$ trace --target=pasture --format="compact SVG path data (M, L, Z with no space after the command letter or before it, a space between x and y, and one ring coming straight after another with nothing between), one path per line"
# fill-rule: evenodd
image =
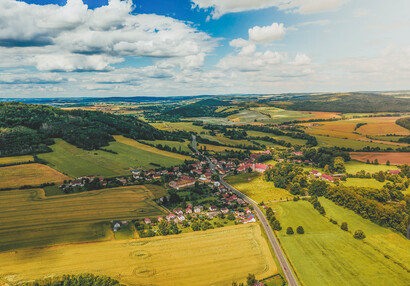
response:
M336 219L339 225L334 225L325 217L319 214L308 201L278 203L272 207L279 213L279 219L283 228L279 233L280 239L290 259L302 281L306 285L406 285L410 278L409 272L384 255L392 256L399 261L408 269L410 258L410 242L403 237L387 229L383 228L363 219L352 212L337 206L330 201L320 199L327 213L327 216ZM362 229L368 237L363 241L354 239L352 233L340 230L340 223L346 221L350 230ZM305 234L286 235L287 227L292 226L294 230L300 225L304 227Z
M15 249L84 241L91 241L111 238L112 234L107 223L112 220L125 220L138 219L166 214L164 210L152 200L162 192L156 187L151 191L151 185L146 186L133 186L99 190L88 192L50 197L45 197L44 190L40 189L6 191L0 192L0 231L0 251Z
M17 188L28 185L34 186L38 186L45 183L60 183L70 178L45 165L34 163L30 164L16 165L13 166L3 167L0 168L0 188Z
M255 273L257 278L262 279L278 272L266 241L261 234L261 230L258 224L243 225L226 227L218 229L168 236L130 240L121 240L83 244L66 245L38 250L29 249L16 252L0 253L0 283L17 282L40 278L52 275L60 275L70 273L90 273L107 275L125 284L132 285L170 285L171 280L173 285L230 285L233 281L244 282L248 273Z
M363 138L365 139L359 138L362 140L346 139L321 135L314 135L317 139L319 148L320 147L331 147L335 146L338 147L351 148L356 150L365 148L367 146L376 148L377 147L382 148L380 149L390 148L396 149L399 146L394 146L398 143L388 142L383 141L382 143L381 143L365 141L363 140L370 140L366 138Z
M284 189L276 188L272 182L268 182L263 179L263 175L258 173L241 173L243 174L234 175L226 177L225 180L234 187L257 202L259 203L263 201L266 202L275 201L288 198L290 199L294 197L288 191Z
M351 152L350 155L352 159L364 162L366 162L368 159L370 162L376 160L377 158L379 163L384 164L389 160L391 164L397 165L406 164L410 164L410 153L406 153L380 152ZM398 168L393 168L396 169Z
M27 155L23 156L5 157L0 157L0 166L2 165L17 164L21 163L34 162L34 159L32 155Z
M359 133L365 135L385 135L389 134L402 135L410 135L410 131L405 128L400 126L395 123L400 117L370 117L372 118L360 119L353 119L350 121L357 122L363 122L368 124L362 126L356 130Z
M264 123L277 124L282 124L280 123L296 120L312 117L312 115L303 112L287 110L273 107L257 107L255 108L251 108L249 109L255 112L256 112L268 118L257 120Z
M159 140L151 141L145 140L141 140L141 142L145 142L145 143L154 145L155 146L159 144L160 144L163 146L167 145L172 148L174 147L178 150L189 152L191 152L191 151L188 147L188 141L180 142L173 141Z
M340 181L341 185L353 187L375 188L379 189L383 187L387 182L380 182L372 178L371 179L365 178L347 178L347 180L345 181Z
M206 144L198 144L197 149L198 147L198 150L205 148L206 148L206 150L218 152L224 152L226 150L239 151L243 150L242 149L231 147L221 146Z
M188 157L174 153L163 151L155 148L121 136L116 136L116 139L122 142L110 142L110 145L103 148L116 152L116 154L100 150L92 151L87 151L76 147L60 139L56 139L56 144L51 146L53 152L49 153L39 154L38 157L48 162L50 166L72 177L77 177L85 175L99 175L107 177L126 175L130 175L129 169L139 168L148 169L156 167L149 164L153 162L161 165L167 167L180 164Z
M267 137L265 136L278 140L283 140L283 141L291 143L293 145L304 145L306 142L306 140L301 139L297 139L287 136L280 136L269 133L266 133L258 131L247 131L248 136L255 137Z

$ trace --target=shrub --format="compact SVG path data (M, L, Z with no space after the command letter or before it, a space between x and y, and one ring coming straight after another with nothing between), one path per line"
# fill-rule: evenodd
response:
M354 238L359 239L364 239L366 237L363 231L361 230L356 230L353 236Z
M298 226L297 229L297 233L300 234L304 234L304 230L302 226Z
M348 226L347 222L342 222L341 227L342 230L347 231L348 231Z
M290 235L294 234L293 228L292 227L288 227L286 232L289 236Z

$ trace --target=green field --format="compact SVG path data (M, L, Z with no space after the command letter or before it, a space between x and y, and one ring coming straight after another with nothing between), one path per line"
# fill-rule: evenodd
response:
M190 132L199 133L206 130L204 130L201 126L192 125L194 124L191 122L162 122L158 123L153 123L149 124L151 125L158 129L162 130L171 131L175 131L180 130Z
M340 183L346 186L362 187L367 188L375 188L379 189L383 187L386 183L387 182L380 182L372 178L371 179L363 178L348 178L344 183L343 181Z
M238 113L227 117L231 120L236 123L243 123L264 122L270 119L269 118L269 117L255 110L242 110Z
M172 148L175 147L178 151L180 147L181 149L181 151L191 152L191 151L188 147L189 142L188 141L180 142L171 141L161 140L150 141L146 140L141 140L141 142L144 142L155 146L159 144L160 144L163 146L167 145Z
M285 136L278 136L273 134L261 132L259 131L247 131L248 136L255 137L263 137L267 136L274 139L279 140L283 140L283 141L291 143L293 145L304 145L306 142L306 140L300 139L296 139L291 137Z
M397 167L396 166L378 165L368 164L361 162L353 160L350 161L345 163L346 171L347 173L354 174L358 172L359 171L364 170L367 172L373 173L375 172L393 170L397 169Z
M153 186L153 193L150 189L151 185L146 186L134 186L100 190L82 193L56 196L52 197L45 197L43 189L4 191L0 193L0 239L0 251L29 247L35 247L63 243L106 239L112 237L108 222L112 220L122 220L139 219L167 213L152 200L162 192L157 186Z
M406 269L410 269L410 242L403 237L387 229L383 228L363 219L349 210L344 209L325 199L320 200L327 213L327 216L336 219L340 223L346 220L351 230L362 229L368 238L363 241L354 239L351 233L342 231L339 226L330 223L328 219L322 216L306 201L280 203L273 207L280 214L279 219L283 228L279 233L280 239L295 268L303 283L308 286L333 285L407 285L410 278L409 272L393 261L400 261ZM295 231L298 225L304 226L305 234L286 235L286 228L292 226ZM384 256L394 256L394 260Z
M285 110L283 109L271 107L259 107L255 108L251 108L252 111L255 111L267 117L267 119L261 121L265 123L277 124L303 118L312 117L312 115L307 113L303 113L298 111Z
M117 152L118 154L109 153L101 150L93 151L87 151L78 148L60 139L56 139L56 144L51 146L53 152L49 153L39 154L38 157L48 162L50 166L72 177L77 177L85 175L100 175L106 177L126 175L130 175L129 170L140 167L145 169L154 168L156 167L149 164L152 162L167 167L183 163L183 158L189 158L173 153L162 151L134 141L140 148L117 142L111 142L110 145L104 148ZM182 159L174 158L179 155Z
M219 285L223 286L231 285L232 281L244 282L248 273L254 273L257 279L268 277L277 273L277 268L270 252L266 240L262 237L261 230L257 223L227 227L201 232L194 232L176 235L130 240L116 240L104 242L66 245L38 250L26 249L15 252L0 253L0 284L14 283L56 275L83 273L105 274L127 285Z
M379 147L382 149L390 148L395 149L399 146L395 146L379 143L369 142L350 139L346 139L320 135L314 135L317 139L319 148L320 147L332 147L332 146L349 148L356 149L354 150L362 149L368 146L371 147Z
M257 202L267 202L281 200L279 199L294 198L288 191L284 189L276 188L272 182L268 182L263 179L263 175L258 173L244 173L240 174L226 177L226 181L234 187Z
M0 165L16 164L21 163L33 162L34 160L33 156L31 155L27 155L23 156L7 157L0 157Z

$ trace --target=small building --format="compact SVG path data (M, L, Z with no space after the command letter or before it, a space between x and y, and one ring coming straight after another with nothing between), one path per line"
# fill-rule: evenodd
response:
M195 206L194 209L194 213L200 213L203 209L203 207L201 206Z
M229 209L227 208L222 208L221 211L223 214L228 214L229 213Z
M147 218L145 218L144 221L146 224L151 224L151 219Z
M192 213L192 209L188 207L188 209L187 207L185 211L187 214L191 214Z
M388 173L393 174L398 174L402 171L398 169L396 170L389 170Z
M326 180L330 182L334 182L334 178L333 177L329 175L324 174L320 177L324 180Z
M180 221L184 221L185 219L184 215L182 214L181 214L177 216L178 220Z
M323 174L321 172L316 170L313 170L309 173L312 175L316 177L319 177Z
M210 211L216 211L217 209L217 207L213 205L212 204L209 208Z
M167 218L168 223L169 222L176 219L176 216L174 214L170 213L171 214L167 215L166 220Z
M157 216L157 218L158 222L164 221L163 220L163 218L161 216Z

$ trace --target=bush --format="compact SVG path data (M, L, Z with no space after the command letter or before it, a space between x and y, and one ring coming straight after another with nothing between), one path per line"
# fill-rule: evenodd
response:
M342 230L347 231L348 231L348 226L347 222L342 222L341 227Z
M286 233L286 234L290 235L294 234L293 228L292 227L288 227Z
M229 213L227 217L228 220L235 220L235 217L233 213Z
M275 220L272 224L272 226L273 230L280 231L282 228L278 220Z
M304 234L304 230L302 226L298 226L297 229L297 233L300 234Z
M363 231L361 230L356 230L353 236L354 238L359 239L364 239L366 237Z

